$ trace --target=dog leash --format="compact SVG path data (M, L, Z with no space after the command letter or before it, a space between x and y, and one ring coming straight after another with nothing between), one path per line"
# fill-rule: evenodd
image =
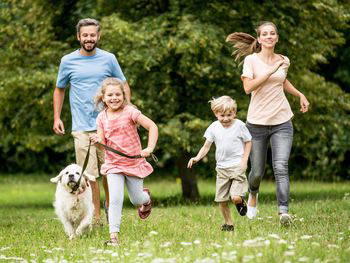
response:
M84 163L82 169L82 171L79 178L77 182L72 189L72 192L71 193L75 192L79 188L82 176L83 176L84 171L85 171L87 166L90 153L91 141L92 140L89 140L89 144L87 154L85 158Z
M121 156L126 157L132 159L143 158L145 158L140 155L128 155L122 152L116 150L104 144L97 142L95 143L103 147L107 150L117 154ZM158 158L152 153L150 155L155 163L159 162L158 161Z

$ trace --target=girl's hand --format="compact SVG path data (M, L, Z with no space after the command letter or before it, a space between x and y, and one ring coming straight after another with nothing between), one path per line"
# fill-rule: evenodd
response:
M97 143L101 143L101 141L98 135L96 134L98 133L93 133L92 135L91 133L89 137L90 139L94 144Z
M191 158L188 163L187 167L190 168L192 168L193 165L199 161L198 158L194 157L195 158Z
M302 113L306 113L308 110L309 103L305 96L303 95L305 94L301 94L300 97L300 106L301 106L300 110Z
M282 59L280 60L279 60L274 64L269 72L271 75L277 71L283 64L285 61L286 60Z
M140 154L142 158L143 157L149 157L153 151L153 150L148 147L144 149L143 149Z

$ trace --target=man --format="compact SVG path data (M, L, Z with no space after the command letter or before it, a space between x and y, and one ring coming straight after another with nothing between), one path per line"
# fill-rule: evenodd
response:
M81 48L66 55L61 59L56 86L53 96L54 121L53 128L54 132L59 135L65 135L65 130L64 125L60 117L65 94L65 89L70 83L69 97L72 119L72 134L74 141L77 165L83 166L89 143L89 135L96 131L96 118L98 113L94 105L93 98L100 87L101 82L108 77L116 77L125 82L125 94L129 102L130 100L130 89L122 72L117 60L114 55L96 47L100 38L100 26L98 20L87 18L79 21L76 27L77 31L77 38L80 43ZM91 145L88 165L86 171L92 175L99 177L99 168L103 160L103 153L96 148L95 146ZM100 195L98 183L90 181L93 195L93 201L95 209L95 222L100 223ZM106 206L108 206L108 187L106 178L103 176L102 181L106 196Z

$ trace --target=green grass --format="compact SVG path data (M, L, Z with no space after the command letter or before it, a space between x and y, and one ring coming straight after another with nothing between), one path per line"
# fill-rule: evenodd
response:
M8 176L0 176L0 262L146 262L322 262L350 262L350 182L336 183L292 182L291 193L290 211L295 217L294 226L286 228L280 226L278 220L274 183L263 181L259 198L259 219L252 221L238 215L233 205L231 209L236 228L234 233L220 232L220 226L223 221L217 206L213 201L215 185L213 180L200 180L199 185L201 200L196 204L190 204L181 199L181 186L176 180L146 181L145 184L151 189L155 204L150 218L144 222L138 218L136 209L131 206L129 201L125 200L120 238L122 244L119 248L104 247L103 243L108 237L108 227L95 227L91 233L70 242L65 235L61 224L56 218L52 205L55 188L54 184L49 183L49 176Z

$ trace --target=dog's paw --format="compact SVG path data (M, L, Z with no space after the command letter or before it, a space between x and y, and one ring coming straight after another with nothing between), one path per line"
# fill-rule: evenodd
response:
M71 240L75 238L76 237L75 233L72 233L67 236L69 236L69 240Z

